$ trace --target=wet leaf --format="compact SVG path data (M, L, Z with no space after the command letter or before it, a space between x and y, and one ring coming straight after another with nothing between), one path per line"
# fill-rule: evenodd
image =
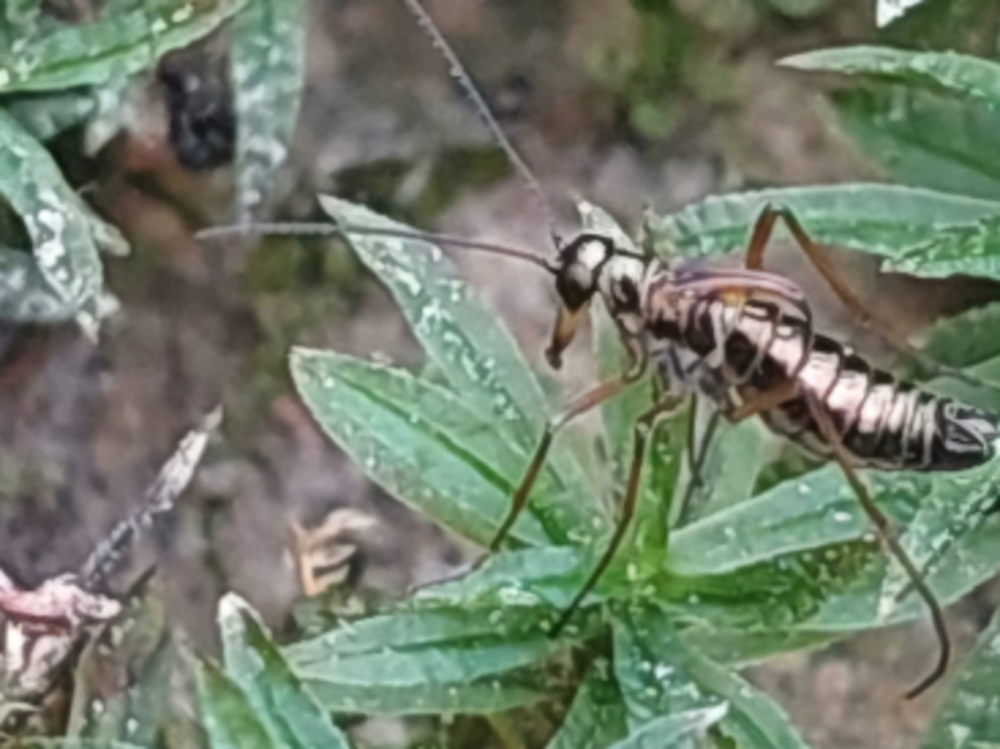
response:
M492 555L470 572L455 579L421 588L412 599L416 605L443 605L459 607L484 606L549 606L551 611L560 611L569 605L590 573L604 547L597 543L593 548L571 547L548 547L505 552ZM613 566L600 580L589 602L627 594L629 571L620 564ZM573 632L572 623L567 629L567 635ZM622 562L628 555L623 553Z
M103 276L98 250L105 237L117 236L117 232L105 225L102 234L97 234L94 216L64 179L58 167L40 144L24 132L6 113L0 112L0 191L23 222L31 243L31 253L0 248L0 319L48 322L77 318L86 325L96 325L96 303L102 288Z
M351 243L362 260L391 291L431 362L437 366L459 396L502 436L526 451L534 452L550 410L538 381L525 362L512 337L493 312L455 276L453 266L439 249L424 242L397 238L355 235ZM556 440L550 458L553 469L567 488L566 496L552 499L552 512L559 515L564 534L582 542L591 539L596 528L605 527L605 518L595 517L595 503L581 500L595 495L580 465L560 440ZM360 207L326 196L319 196L323 209L341 225L380 228L405 228Z
M653 244L659 254L667 256L679 252L686 257L723 254L745 250L752 225L765 204L784 205L793 211L813 238L820 243L852 249L892 258L924 243L944 226L972 223L1000 213L999 203L909 187L869 184L847 184L832 186L776 189L711 197L671 215L648 217L648 227Z
M929 277L946 277L954 275L965 275L1000 280L1000 217L989 217L966 224L939 228L922 241L883 264L887 270Z
M475 713L499 711L539 701L544 694L543 673L537 669L568 645L546 635L555 614L549 607L514 605L509 607L495 606L406 610L349 623L316 638L286 647L283 652L299 678L303 679L325 708L335 711L410 714L441 712Z
M948 52L919 52L876 46L850 46L813 51L786 58L779 64L807 71L821 71L873 77L898 82L909 83L947 90L980 102L992 109L1000 108L1000 65L982 58Z
M276 749L244 692L219 669L207 662L199 666L197 678L200 711L211 749Z
M297 390L323 429L362 467L370 478L411 506L469 538L483 544L488 543L507 512L517 473L499 473L519 462L517 454L497 432L451 392L418 379L406 373L332 353L296 349L290 362ZM532 544L544 544L548 539L544 527L531 514L543 505L537 501L530 512L525 512L514 529L515 537Z
M237 115L236 180L238 221L245 222L256 218L272 192L276 174L286 159L296 123L304 80L305 48L306 0L249 0L247 7L237 15L232 27L230 60L235 110Z
M1000 679L996 678L1000 670L1000 611L998 611L987 628L980 635L975 648L966 659L959 672L953 676L947 693L921 745L925 749L956 749L1000 746L1000 715L993 707L1000 698Z
M878 164L893 181L992 200L1000 199L1000 146L994 136L1000 127L1000 114L979 104L942 93L887 83L872 82L863 87L838 91L830 98L837 122L869 159Z
M614 669L628 708L628 722L633 731L640 730L651 722L690 711L712 709L719 711L719 721L713 732L732 740L739 747L805 749L806 745L791 725L787 715L762 692L755 689L737 675L710 661L687 647L665 615L657 609L646 606L634 606L623 612L614 631Z
M682 749L686 747L697 749L711 727L720 721L725 715L728 709L728 703L723 703L717 706L673 714L655 719L633 732L628 738L613 745L610 749L659 749L666 746Z
M172 50L184 47L212 32L241 8L247 0L217 0L207 3L195 3L188 0L160 0L129 11L103 13L96 22L62 26L10 47L0 58L0 92L57 90L89 85L100 85L113 78L129 75L153 67L158 57Z
M626 736L625 707L618 687L606 661L600 658L591 667L578 690L560 729L547 745L547 749L605 749Z
M245 603L230 593L220 604L220 630L222 635L227 673L243 690L251 706L270 736L274 746L289 749L309 749L313 747L328 749L347 749L349 745L345 736L333 723L328 713L318 706Z

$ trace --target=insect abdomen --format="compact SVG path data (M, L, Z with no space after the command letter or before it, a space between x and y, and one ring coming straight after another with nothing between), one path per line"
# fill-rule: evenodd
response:
M830 418L853 464L889 470L963 470L991 460L1000 428L1000 419L996 414L923 391L876 368L832 338L810 332L806 320L786 315L776 306L752 302L737 310L716 299L695 304L681 329L681 343L701 355L711 394L723 402L723 408L736 408L792 380L793 395L779 405L759 412L771 430L786 436L817 455L830 456L832 451L809 407L809 393ZM716 345L717 331L725 331L721 349Z

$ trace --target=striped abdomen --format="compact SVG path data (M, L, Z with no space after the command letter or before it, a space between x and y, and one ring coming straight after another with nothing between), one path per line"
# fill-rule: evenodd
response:
M810 393L830 417L855 465L891 470L960 470L979 465L993 457L1000 417L969 405L927 393L874 367L835 340L815 333L810 337L807 321L784 313L776 306L752 301L739 310L718 300L702 299L691 306L680 325L678 343L701 357L701 385L726 408L735 408L794 378L792 398L759 414L773 431L788 437L814 453L829 457L831 450L811 412L806 393ZM721 331L723 346L716 343Z

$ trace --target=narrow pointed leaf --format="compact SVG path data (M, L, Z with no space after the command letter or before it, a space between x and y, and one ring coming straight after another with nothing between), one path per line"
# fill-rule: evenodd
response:
M329 749L348 749L349 745L345 736L334 724L326 711L322 710L290 667L245 602L230 594L220 602L220 625L225 655L225 667L228 674L242 689L276 746L289 749L309 749L314 746Z
M1000 199L1000 146L994 137L1000 126L1000 114L978 103L942 93L882 82L871 82L867 86L837 91L830 99L837 123L868 158L881 167L894 181L953 193L994 200Z
M236 175L238 220L243 223L259 216L260 210L267 202L277 172L287 157L298 114L304 78L307 0L251 0L236 17L231 32L230 66L234 88L234 105L237 118Z
M325 708L333 711L408 714L443 712L494 712L539 701L545 689L543 665L568 645L546 635L553 618L553 610L543 607L495 607L402 611L349 624L316 638L285 648L283 652L296 673Z
M742 747L785 749L806 749L806 745L791 725L786 714L763 693L753 688L739 677L688 648L663 613L654 608L637 606L622 613L614 638L615 672L628 708L629 723L633 731L640 730L652 721L694 710L715 709L723 713L714 731Z
M852 46L819 50L797 55L782 60L780 64L802 70L834 72L857 76L865 76L944 89L980 102L993 109L1000 108L1000 65L982 58L948 52L917 52L887 47L867 46Z
M96 234L93 216L70 186L65 182L57 165L39 143L29 136L7 115L0 111L0 191L23 222L31 242L31 252L24 252L0 248L0 318L21 321L62 321L87 313L93 323L92 310L103 284L103 272L98 254L100 235ZM109 236L116 232L108 227Z
M605 659L599 659L588 672L577 692L560 729L547 745L547 749L605 749L626 736L625 708L620 691Z
M876 11L876 25L881 28L903 17L908 11L919 6L927 0L877 0Z
M674 714L655 719L635 731L626 739L614 744L610 749L658 749L668 747L697 749L709 729L723 718L728 710L728 703L723 703L716 706Z
M245 4L245 0L218 0L207 3L193 3L186 0L159 0L124 13L104 12L95 22L62 26L36 37L23 50L15 46L0 55L0 92L56 90L88 85L100 85L116 77L122 77L153 67L158 57L172 50L184 47L214 31Z
M832 186L775 189L713 197L666 216L650 216L647 223L654 246L659 254L680 253L685 256L714 255L745 251L751 226L766 203L785 206L793 211L813 238L820 243L895 258L926 242L945 226L972 223L1000 214L1000 203L908 187L868 184L848 184Z
M277 749L270 739L256 712L241 689L215 666L205 663L198 668L197 679L200 711L211 749Z
M463 282L455 276L454 268L439 248L417 240L372 236L354 235L350 241L362 260L390 290L424 350L463 401L467 403L502 436L526 451L534 451L550 410L537 379L527 366L509 331ZM582 468L558 439L551 452L551 464L566 488L567 495L543 500L559 515L564 535L582 542L592 539L596 530L606 527L606 518L595 518L595 509L600 510ZM339 225L394 229L406 228L350 203L320 195L321 206Z
M483 544L488 543L508 510L517 475L518 457L492 427L446 389L423 382L405 373L336 354L298 349L292 355L291 368L298 392L324 430L364 469L368 476L404 502L467 537ZM525 512L514 529L515 536L528 543L541 544L549 540L544 529L531 512Z
M947 693L921 745L924 749L941 749L986 748L1000 746L1000 714L993 707L1000 699L1000 611L998 611L987 628L980 635L975 648L966 659L958 673L953 677Z

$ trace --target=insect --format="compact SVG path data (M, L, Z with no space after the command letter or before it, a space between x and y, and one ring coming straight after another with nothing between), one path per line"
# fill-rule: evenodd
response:
M907 693L908 698L920 694L944 674L950 657L950 641L940 605L894 533L889 520L874 503L857 469L955 471L980 465L993 458L1000 429L1000 417L976 407L930 394L879 369L835 339L817 332L808 300L800 287L786 277L763 269L764 256L777 223L784 222L799 248L856 318L873 324L874 319L841 280L792 212L781 206L763 206L753 226L742 269L727 269L684 263L637 252L600 233L585 232L564 243L554 228L553 214L538 180L504 133L457 56L418 0L403 0L447 60L452 73L545 212L557 253L551 258L512 248L436 234L339 226L331 230L343 234L393 234L510 257L536 265L552 275L560 304L546 357L557 369L590 303L599 296L615 324L632 362L625 372L582 393L549 420L490 548L499 549L528 501L556 434L571 422L638 381L650 370L660 380L662 395L637 419L619 518L602 556L552 631L558 633L598 582L625 538L635 511L646 446L658 421L682 407L693 392L699 392L717 405L693 465L696 476L718 420L737 422L757 416L774 432L816 455L837 462L885 547L897 560L929 610L940 645L938 660L931 672ZM883 337L896 348L917 355L890 331L882 330Z

